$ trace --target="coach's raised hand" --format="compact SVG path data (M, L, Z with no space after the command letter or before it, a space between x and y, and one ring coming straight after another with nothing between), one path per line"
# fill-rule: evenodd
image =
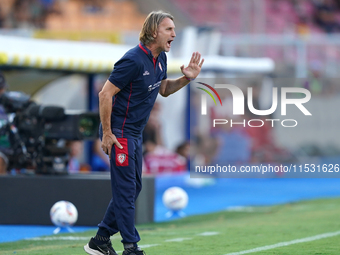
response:
M188 66L185 69L183 64L181 67L180 66L182 72L185 76L187 78L192 80L196 78L200 72L201 70L201 68L204 62L204 59L201 60L201 54L198 52L194 52L192 55L191 59Z

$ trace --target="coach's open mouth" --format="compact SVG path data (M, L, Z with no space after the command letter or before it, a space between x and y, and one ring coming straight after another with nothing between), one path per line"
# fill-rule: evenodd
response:
M167 46L170 47L171 47L171 44L173 40L169 40L168 42L167 40Z

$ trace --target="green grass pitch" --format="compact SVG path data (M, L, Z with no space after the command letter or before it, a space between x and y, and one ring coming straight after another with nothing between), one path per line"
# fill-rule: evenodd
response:
M303 255L340 254L340 199L321 199L268 207L252 207L239 210L227 211L211 214L188 217L180 220L164 223L158 223L138 226L142 239L140 243L147 255L182 255L186 254L223 255L231 253L237 254L272 254ZM0 255L19 255L23 254L42 255L70 255L85 254L83 247L90 237L94 235L96 231L89 231L81 233L55 235L36 239L5 243L0 243ZM123 248L118 234L112 238L113 247L121 254ZM260 250L248 251L259 247ZM281 244L286 241L285 245Z

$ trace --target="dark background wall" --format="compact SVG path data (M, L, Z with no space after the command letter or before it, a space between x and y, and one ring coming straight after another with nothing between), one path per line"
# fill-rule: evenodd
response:
M61 200L66 200L71 202L77 207L78 213L78 220L76 225L91 226L96 226L102 219L111 198L111 193L110 180L108 175L67 175L65 176L6 176L0 177L0 224L48 225L52 225L49 215L50 210L54 203ZM143 191L141 192L136 205L136 224L151 222L153 221L154 207L154 178L143 178Z

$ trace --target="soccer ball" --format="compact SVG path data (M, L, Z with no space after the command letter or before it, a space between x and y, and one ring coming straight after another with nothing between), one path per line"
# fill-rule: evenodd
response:
M186 192L186 191L179 187L170 187L172 188L168 188L164 193L162 198L163 202L163 203L169 210L174 211L179 211L183 209L187 206L188 202L188 196Z
M76 208L71 202L65 201L60 201L55 203L52 207L50 211L50 217L53 224L59 227L66 227L71 226L76 223L76 222L78 218L78 212Z

